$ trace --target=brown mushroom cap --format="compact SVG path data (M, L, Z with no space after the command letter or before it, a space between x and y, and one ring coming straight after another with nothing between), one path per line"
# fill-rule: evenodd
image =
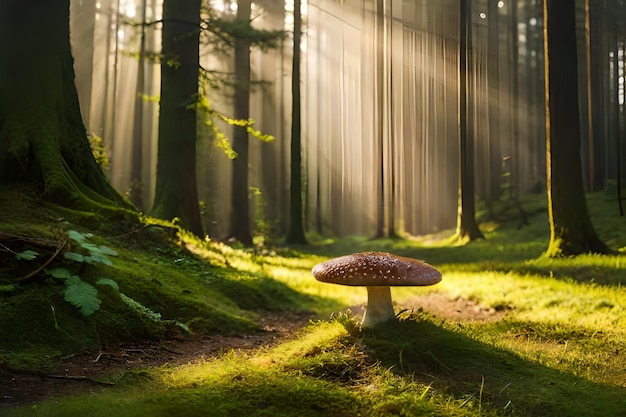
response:
M436 284L441 281L442 277L440 271L425 262L382 252L363 252L340 257L318 264L312 269L312 273L318 281L353 286L424 286Z

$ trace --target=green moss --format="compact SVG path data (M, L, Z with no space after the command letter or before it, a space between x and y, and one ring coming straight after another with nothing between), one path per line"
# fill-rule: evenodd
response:
M65 417L89 415L94 417L115 415L120 417L142 415L158 417L208 415L217 417L222 416L266 416L270 417L311 416L358 416L362 410L358 396L344 388L311 378L293 375L286 378L276 371L244 366L240 366L234 379L212 378L193 387L173 387L155 397L155 392L151 390L128 390L122 395L114 391L92 398L81 397L58 400L55 405L45 405L7 410L6 416L44 416L48 417L61 416Z
M7 250L0 252L0 331L0 365L19 370L39 370L51 367L64 355L100 346L131 341L162 338L175 321L186 324L196 332L235 333L252 331L259 328L255 321L258 310L296 308L299 295L284 285L265 276L215 265L184 249L174 226L142 224L136 213L129 218L127 210L86 213L43 202L22 187L6 187L0 194L0 213L16 213L10 216L0 215L0 230ZM39 268L50 259L47 269L62 266L97 288L101 304L99 310L86 318L63 299L64 286L45 275ZM117 252L119 256L111 257L112 265L70 264L61 254L53 255L57 248L66 237L68 230L94 234L88 241L97 245L107 245ZM34 260L17 260L14 253L32 249L40 255ZM119 290L95 284L100 277L116 281ZM147 309L134 309L120 296L120 292ZM27 281L19 280L40 270Z
M85 317L63 299L63 286L51 283L40 283L22 286L10 296L0 296L0 331L3 336L0 341L0 353L3 365L13 369L39 371L53 366L63 355L122 341L143 340L160 337L164 332L164 326L146 319L121 302L116 294L101 290L98 295L103 299L101 310L89 317Z
M459 400L470 395L476 406L479 398L485 404L500 410L510 407L517 414L525 416L573 416L577 415L594 416L618 415L624 405L622 388L595 383L586 378L563 372L529 358L521 357L516 353L473 339L470 330L456 324L440 324L428 315L415 314L400 322L362 334L353 334L365 348L370 361L380 362L385 369L394 369L395 374L403 376L413 376L413 379L440 392L445 392ZM560 332L554 328L548 331L556 336ZM569 338L578 336L570 333Z
M486 240L461 247L447 244L397 239L370 240L359 236L312 248L318 255L291 250L247 249L192 240L168 223L152 220L144 226L111 230L106 218L99 216L94 242L112 247L119 253L112 266L85 270L82 276L89 283L103 276L117 281L121 291L168 320L181 320L197 332L250 332L257 328L256 319L267 309L297 309L299 302L315 310L327 305L329 313L365 301L353 288L320 284L310 277L310 267L327 256L362 250L381 250L421 258L441 267L445 279L434 289L458 309L464 300L471 300L465 308L494 307L493 322L469 322L410 309L400 314L400 321L361 332L356 321L344 314L335 320L312 323L287 342L246 352L230 352L175 368L170 366L103 377L117 385L98 395L76 396L20 407L6 407L1 410L8 416L158 415L343 416L554 416L618 416L625 408L623 354L626 350L623 257L588 255L565 259L540 258L548 240L547 217L537 202L529 219L529 225L519 229L515 213L505 222L488 224ZM0 341L0 362L16 369L44 369L64 354L114 341L159 338L168 332L167 324L156 322L128 307L111 287L100 288L101 310L86 319L62 299L62 285L39 282L15 285L5 276L0 291L0 330L9 337ZM38 212L46 220L21 212L8 201L1 203L17 212L15 225L0 209L0 228L13 227L21 233L56 239L66 226L88 231L71 212L63 211L64 225L49 225L59 212L51 205ZM625 245L626 225L615 213L600 218L603 233L611 233L616 246ZM423 289L394 290L394 299L401 303L426 295ZM592 200L591 210L609 213L610 203Z

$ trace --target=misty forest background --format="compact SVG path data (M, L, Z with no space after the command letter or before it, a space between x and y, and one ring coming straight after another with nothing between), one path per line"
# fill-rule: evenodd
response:
M461 40L461 12L458 1L314 1L304 2L301 47L301 122L303 209L305 231L322 236L428 234L456 227L459 187L459 47ZM197 187L204 232L216 239L234 237L245 242L253 234L275 239L286 235L289 221L290 149L292 114L293 2L272 1L237 2L213 1L205 4L200 42L200 91L206 106L198 114L197 159ZM467 46L467 119L477 201L489 211L495 201L506 199L515 202L519 195L546 191L546 154L543 2L536 0L472 1ZM72 1L71 37L82 115L93 142L101 148L107 174L115 188L128 195L140 210L151 211L155 195L158 149L162 5L158 0ZM595 191L614 184L622 178L624 127L624 58L623 8L615 2L593 2L585 14L585 2L579 0L577 10L578 68L579 83L582 165L585 190ZM242 6L248 10L255 37L276 31L277 36L269 46L254 38L249 44L250 84L235 71L247 62L235 53L235 43L224 23L242 18ZM233 146L234 129L227 120L237 119L236 91L249 87L249 119L265 141L250 137L248 152ZM233 150L244 159L244 180L233 178ZM233 187L244 187L250 205L233 203ZM249 231L236 231L233 225L249 225Z

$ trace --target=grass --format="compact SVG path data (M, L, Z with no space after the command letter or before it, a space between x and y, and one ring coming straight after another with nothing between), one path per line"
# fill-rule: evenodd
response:
M280 310L299 309L314 311L319 316L291 340L248 352L233 351L180 366L126 372L116 386L88 396L73 396L24 406L0 408L2 416L170 416L235 416L575 416L620 416L626 409L626 324L625 257L621 256L585 256L555 260L542 257L548 238L546 210L541 198L531 196L522 201L530 223L520 229L515 210L504 204L495 220L483 219L482 226L487 239L464 246L454 246L444 235L415 238L370 240L362 237L347 238L305 248L258 248L248 250L186 238L188 248L168 249L157 242L122 241L112 246L121 253L114 263L117 278L131 296L165 316L195 325L197 331L254 332L256 315L264 308ZM426 260L442 269L444 280L435 287L392 289L394 299L401 304L433 290L452 300L469 298L492 310L506 312L503 319L486 322L457 321L422 310L416 306L399 314L399 322L362 331L354 319L340 312L353 305L365 302L365 290L319 283L310 276L311 266L325 258L363 250L382 250ZM617 204L601 192L588 197L595 226L602 238L618 251L626 248L626 221L617 214ZM34 342L13 349L13 358L22 358L17 367L41 366L33 358L43 354L52 359L65 352L66 345ZM46 303L54 296L55 286L21 295L42 311L30 313L48 317L47 326L52 325ZM8 342L0 343L0 355L6 355ZM32 352L22 357L17 354L32 348ZM69 308L62 317L72 317Z

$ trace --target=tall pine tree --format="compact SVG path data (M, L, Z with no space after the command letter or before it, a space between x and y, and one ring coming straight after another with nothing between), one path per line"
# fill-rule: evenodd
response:
M288 234L286 240L290 243L306 244L307 242L304 232L302 196L302 174L301 141L301 105L300 82L300 51L301 47L300 43L301 35L301 0L294 0L294 20L292 78L292 116L291 139L291 162L290 185L290 214Z
M199 60L200 0L165 0L163 6L163 16L161 82L157 171L155 199L151 213L156 217L167 219L179 218L181 225L196 235L202 237L203 232L198 199L196 172L196 154L197 120L195 108L198 92Z
M549 217L551 235L546 255L550 257L566 256L587 253L610 253L609 249L598 237L592 225L587 208L583 183L580 149L581 145L581 136L579 106L576 24L576 3L570 0L544 0L544 17L545 37L544 41L545 65L547 180Z

